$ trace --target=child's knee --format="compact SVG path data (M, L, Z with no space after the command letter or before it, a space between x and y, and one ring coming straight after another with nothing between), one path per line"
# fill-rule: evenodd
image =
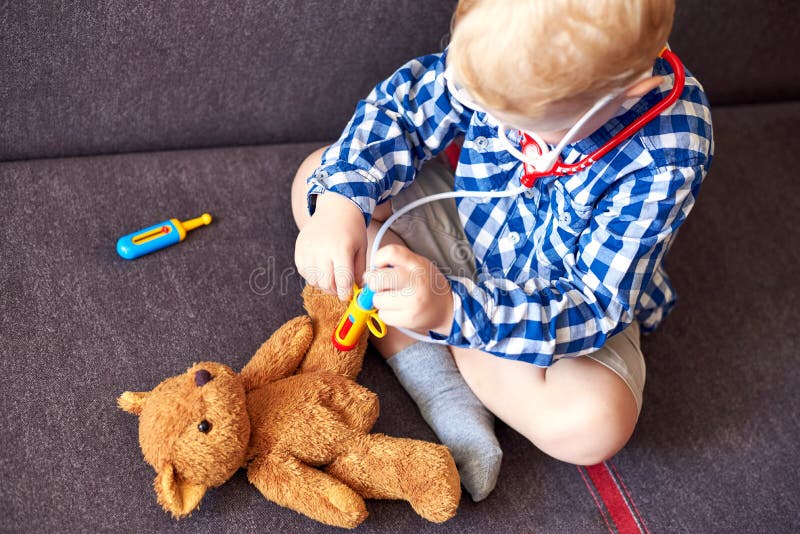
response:
M604 461L612 457L623 448L632 435L637 419L635 402L628 391L630 398L613 394L608 399L580 399L561 410L550 410L548 416L538 421L539 427L532 430L533 436L529 437L534 444L546 453L560 460L577 465L593 465Z
M636 423L636 418L631 419L630 410L626 407L614 409L605 409L601 408L589 411L581 421L580 438L578 439L571 458L566 458L568 462L579 465L593 465L604 461L612 457L622 449L631 437Z

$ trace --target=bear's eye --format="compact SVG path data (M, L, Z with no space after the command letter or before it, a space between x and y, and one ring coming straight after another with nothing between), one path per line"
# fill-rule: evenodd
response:
M211 424L206 420L202 420L198 425L198 430L203 433L208 433L211 429Z

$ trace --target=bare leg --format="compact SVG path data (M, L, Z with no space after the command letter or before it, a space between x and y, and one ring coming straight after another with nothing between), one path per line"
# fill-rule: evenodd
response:
M461 374L475 393L492 412L550 456L568 462L581 465L591 465L608 459L621 449L632 435L638 416L635 397L622 379L604 366L588 358L562 359L545 370L527 363L500 358L478 350L454 348L452 350Z

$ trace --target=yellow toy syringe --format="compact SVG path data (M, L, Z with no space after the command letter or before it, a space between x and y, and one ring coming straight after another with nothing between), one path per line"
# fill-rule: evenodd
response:
M377 311L373 305L374 292L366 286L362 289L354 288L354 294L348 308L333 333L332 340L335 347L341 351L348 351L353 349L358 343L365 329L368 328L372 334L379 338L385 337L387 331L386 326L379 317Z

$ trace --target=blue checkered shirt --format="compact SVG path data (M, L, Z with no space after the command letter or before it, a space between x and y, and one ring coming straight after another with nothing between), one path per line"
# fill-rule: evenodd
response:
M586 170L572 176L540 178L527 193L510 198L457 200L459 215L476 260L477 278L449 276L454 302L452 329L446 340L452 345L482 349L496 355L547 367L559 358L580 356L600 349L608 338L638 319L643 333L652 332L673 306L677 296L661 264L679 229L692 208L714 153L709 105L700 83L688 72L685 88L677 103ZM362 100L338 141L324 153L320 167L309 179L309 209L312 213L315 195L327 190L347 196L360 207L368 224L375 207L410 185L423 164L461 135L464 140L455 174L455 190L502 190L518 186L523 166L499 144L497 125L486 114L467 108L450 94L444 76L446 52L415 58L375 87L366 99ZM653 72L667 77L663 84L639 100L626 102L620 112L592 135L566 147L561 156L569 164L596 149L665 96L673 84L668 64L659 58Z

